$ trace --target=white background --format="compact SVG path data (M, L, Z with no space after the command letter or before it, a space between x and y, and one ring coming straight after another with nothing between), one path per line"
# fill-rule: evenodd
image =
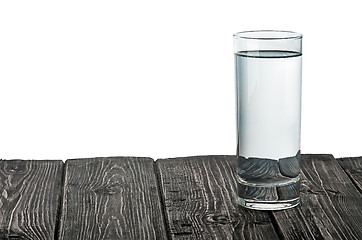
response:
M161 1L157 0L129 1L0 1L0 158L45 159L60 159L103 156L145 156L160 158L195 155L224 154L235 154L236 140L233 41L232 34L239 31L263 29L291 30L303 33L303 62L302 153L331 153L336 157L362 155L362 107L361 80L362 33L358 22L362 22L358 1L308 1L217 1L205 0Z

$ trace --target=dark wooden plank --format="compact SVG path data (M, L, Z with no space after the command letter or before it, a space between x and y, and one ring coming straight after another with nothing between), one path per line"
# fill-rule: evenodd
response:
M362 194L362 157L348 157L344 158L338 158L337 160L347 174L355 185L359 190Z
M166 217L171 239L278 239L277 235L267 212L250 210L241 207L237 204L235 170L236 160L236 156L197 156L193 157L168 159L161 159L156 162L163 197L163 201Z
M0 239L14 239L49 240L54 239L55 233L57 215L61 193L63 168L63 162L52 160L48 161L42 160L35 161L35 160L28 161L16 160L0 160Z
M166 239L166 234L156 177L154 170L154 161L150 158L126 157L112 157L108 158L99 158L70 160L66 161L65 170L65 179L62 214L60 228L60 238L65 240L72 239L92 240L97 239Z
M273 211L272 214L275 219L278 228L284 239L362 239L362 196L342 169L332 155L315 155L310 154L306 155L302 155L301 166L302 173L301 176L301 206L292 209L281 211Z

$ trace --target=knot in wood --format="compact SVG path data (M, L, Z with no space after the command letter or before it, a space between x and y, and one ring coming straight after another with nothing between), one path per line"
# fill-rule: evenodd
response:
M19 174L23 174L29 171L27 164L27 161L19 160L12 160L11 163L9 163L6 161L5 160L4 168L4 172L10 175Z
M98 194L113 195L120 191L121 185L119 182L113 182L115 183L110 183L99 187L95 189L94 188L94 192Z
M211 222L209 223L219 224L223 225L233 223L235 220L231 217L227 215L223 214L208 214L206 217L206 221Z

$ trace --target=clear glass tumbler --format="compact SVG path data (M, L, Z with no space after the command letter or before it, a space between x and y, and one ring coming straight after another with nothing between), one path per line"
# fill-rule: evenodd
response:
M300 173L300 142L301 108L302 60L302 34L286 31L262 30L264 31L247 31L234 34L234 44L236 79L237 133L237 172L238 198L239 204L247 208L262 210L279 210L293 207L299 205Z

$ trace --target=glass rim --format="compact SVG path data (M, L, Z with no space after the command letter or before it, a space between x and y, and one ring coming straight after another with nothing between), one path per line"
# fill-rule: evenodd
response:
M234 38L250 39L255 40L275 40L294 39L302 39L303 35L300 33L295 32L291 31L277 30L253 30L249 31L244 31L233 34ZM269 33L270 36L267 36ZM271 34L273 34L273 36L270 35ZM262 35L265 34L264 36Z

